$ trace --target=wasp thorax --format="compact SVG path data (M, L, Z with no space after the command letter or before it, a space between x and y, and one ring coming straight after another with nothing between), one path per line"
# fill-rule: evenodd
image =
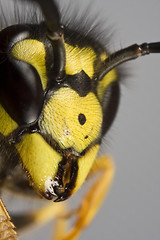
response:
M86 96L82 97L75 91L68 87L63 87L56 91L47 103L44 108L43 115L42 119L40 123L40 127L41 131L49 134L58 144L60 148L64 149L71 148L80 153L86 148L88 147L90 143L94 141L99 137L101 128L102 120L102 110L98 100L94 93L90 92Z

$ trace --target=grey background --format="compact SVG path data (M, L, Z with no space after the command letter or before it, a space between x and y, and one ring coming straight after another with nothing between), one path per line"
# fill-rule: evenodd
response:
M103 151L113 156L116 166L116 175L112 187L108 196L100 210L88 229L86 229L80 239L84 240L88 239L93 240L99 239L104 240L106 239L111 240L160 240L160 179L160 131L159 127L160 119L160 55L153 55L144 57L135 61L125 64L125 70L129 75L122 87L122 94L120 109L116 120L112 128L104 140L103 145ZM91 14L94 20L94 12L98 13L103 20L103 24L107 26L113 26L114 35L110 44L111 52L127 46L133 43L141 43L147 41L160 41L160 0L93 0L77 0L84 9L88 2L92 5ZM24 234L22 240L32 239L36 240L41 239L47 239L51 233L51 229L52 223L41 229L38 228L28 234ZM77 197L74 197L72 201L76 202L80 193L77 193ZM67 6L71 1L65 0ZM58 1L63 4L63 0Z

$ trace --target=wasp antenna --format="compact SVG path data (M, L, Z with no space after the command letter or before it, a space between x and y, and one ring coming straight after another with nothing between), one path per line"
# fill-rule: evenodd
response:
M106 59L104 68L102 70L99 74L97 79L99 80L99 81L103 79L104 76L114 68L123 63L137 58L141 56L147 55L151 53L160 53L160 42L154 42L152 43L144 43L140 45L136 44L130 46L126 48L120 50L112 54Z
M55 40L60 37L61 37L62 33L62 28L60 22L60 15L57 7L54 1L52 0L33 0L38 3L42 11L45 18L45 22L47 27L47 34L50 39Z
M160 42L155 42L147 44L149 45L149 50L150 52L148 53L160 53Z
M50 40L53 47L54 62L54 66L52 70L51 71L53 75L56 79L57 81L61 81L64 78L65 74L65 62L66 56L64 43L63 32L63 27L60 22L60 14L57 6L53 0L33 0L38 3L41 9L44 16L47 29L47 36Z

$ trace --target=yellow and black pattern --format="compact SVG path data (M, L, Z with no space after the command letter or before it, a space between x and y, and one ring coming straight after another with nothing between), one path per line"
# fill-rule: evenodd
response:
M39 32L45 30L43 23L38 29L37 34L27 29L29 38L16 41L9 50L12 60L28 64L34 68L38 74L44 97L43 104L39 117L36 121L39 129L37 133L29 133L33 130L24 130L25 134L21 133L21 127L7 112L1 105L1 118L4 124L0 131L3 136L13 139L18 131L19 140L15 139L15 149L20 162L25 170L31 186L40 194L48 198L51 198L49 191L54 198L56 195L54 188L57 188L59 192L63 192L66 184L71 184L69 193L65 198L69 197L72 193L79 189L86 178L92 166L98 152L100 141L102 137L103 124L107 124L104 120L104 115L106 111L103 105L103 99L108 87L117 80L117 74L114 69L100 81L96 82L95 78L103 66L108 54L100 46L95 48L94 43L89 46L84 44L79 44L75 45L66 33L66 43L64 37L64 43L66 55L65 66L65 72L66 74L65 81L60 84L51 84L49 65L51 59L49 57L51 45L46 38L41 39ZM69 174L64 173L59 177L61 163ZM87 37L84 37L83 42L87 42Z
M116 115L119 104L120 94L120 82L118 66L125 62L150 53L160 53L160 42L146 43L139 45L135 44L111 54L105 46L107 42L99 40L100 32L91 29L82 18L79 23L74 19L67 24L61 22L61 14L54 0L17 1L28 8L31 3L33 16L38 3L43 16L40 21L32 18L14 19L6 20L2 10L0 16L0 86L0 182L2 187L10 181L12 189L18 189L24 191L23 185L28 189L32 188L39 196L55 202L64 201L79 189L86 179L95 173L100 172L98 180L92 186L84 198L80 208L76 210L77 218L74 227L68 234L64 234L65 228L66 213L62 214L63 208L57 208L56 216L60 214L58 222L62 223L56 234L58 239L76 239L80 233L89 223L98 209L112 181L114 173L114 165L109 157L103 156L96 160L102 139L112 124ZM26 215L25 222L41 222L42 218L48 219L43 210L41 212ZM4 202L0 202L2 213L1 218L5 212ZM10 224L10 219L7 213L7 220ZM47 209L48 216L52 214ZM11 231L14 227L11 223Z

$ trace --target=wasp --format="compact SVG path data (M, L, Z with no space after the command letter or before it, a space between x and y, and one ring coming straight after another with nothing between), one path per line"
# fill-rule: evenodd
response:
M92 30L87 34L81 29L72 26L71 21L67 24L63 23L59 9L55 1L51 0L44 1L40 0L21 2L31 6L35 9L39 8L43 17L34 17L34 21L25 19L13 24L7 23L4 12L0 35L0 74L1 78L0 99L0 144L1 148L0 157L0 178L1 188L28 192L31 196L35 194L40 197L54 202L52 206L21 216L15 216L11 219L1 199L0 205L1 209L1 239L17 239L12 219L16 226L37 222L51 216L56 219L55 239L75 239L79 237L83 229L87 227L97 212L109 188L114 176L114 165L111 158L107 156L98 156L99 149L103 138L110 128L116 116L120 99L120 85L121 73L119 66L124 63L152 53L160 53L160 42L155 42L130 45L111 54L109 50L104 47L104 43L98 38L99 34ZM96 174L99 173L97 179L89 189L76 210L69 212L65 209L63 203L81 188L86 179ZM67 231L65 226L67 221L72 215L77 216L72 229Z

